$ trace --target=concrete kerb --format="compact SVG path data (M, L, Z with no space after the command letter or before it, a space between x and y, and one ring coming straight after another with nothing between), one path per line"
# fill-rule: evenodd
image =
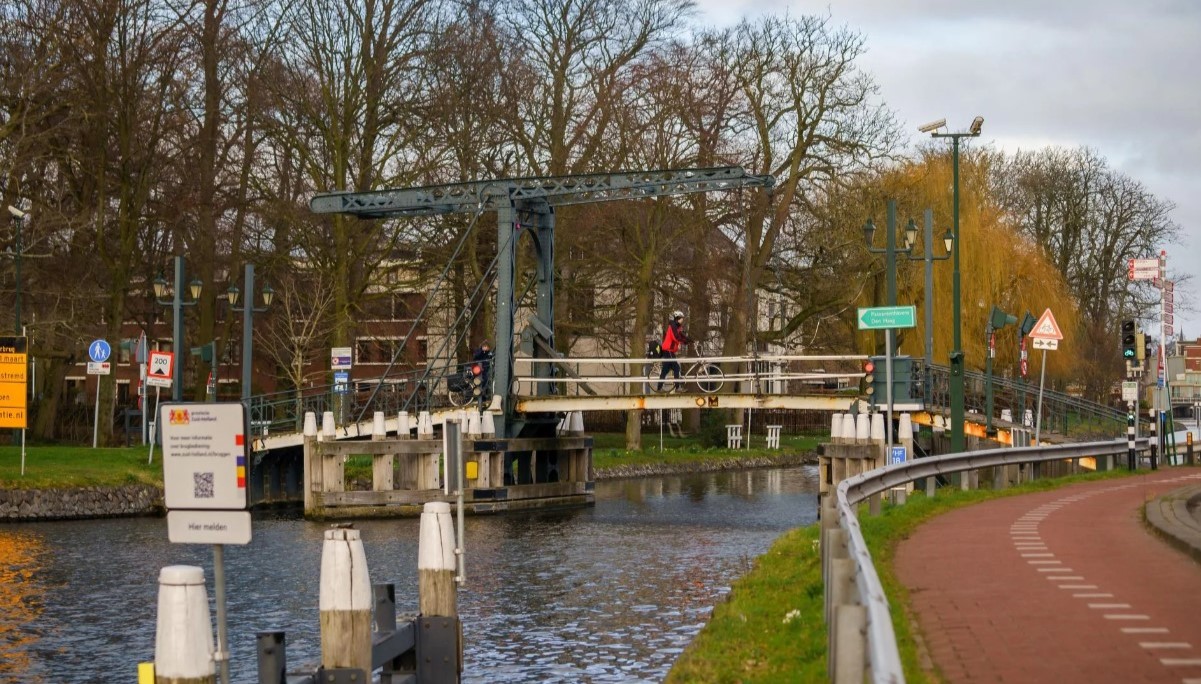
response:
M1201 561L1201 521L1191 515L1189 509L1201 504L1201 485L1191 485L1173 491L1149 501L1144 508L1144 522L1151 530L1198 561Z

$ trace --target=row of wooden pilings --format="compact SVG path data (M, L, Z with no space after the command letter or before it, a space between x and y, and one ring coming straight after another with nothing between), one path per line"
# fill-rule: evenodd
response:
M885 417L882 413L836 414L831 418L831 442L824 445L819 460L819 493L823 496L832 491L844 480L890 463L889 443L885 431ZM901 413L897 415L897 429L890 446L903 447L906 459L913 459L913 426L909 414ZM870 506L879 507L879 496L871 498ZM901 500L910 489L896 492Z
M378 650L387 637L378 633L380 624L396 625L395 615L372 615L373 591L360 532L345 524L325 531L322 551L319 590L321 652L320 665L289 680L282 632L259 632L258 684L284 684L288 682L372 682L371 671L380 666L386 673L407 671L402 655L382 651L387 663L373 662L373 647ZM203 568L176 564L160 570L154 663L139 665L139 684L216 684L219 660L228 659L228 654L216 654ZM457 618L457 551L449 503L441 502L425 503L420 523L418 570L418 635L440 631L442 644L453 638L453 648L429 649L440 654L437 662L421 661L420 652L408 658L418 683L459 682L462 671L462 631Z

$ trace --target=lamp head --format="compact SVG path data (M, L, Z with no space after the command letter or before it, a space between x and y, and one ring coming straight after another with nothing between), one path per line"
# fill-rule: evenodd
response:
M240 295L239 289L236 286L232 285L227 289L226 296L228 301L231 306L236 306Z
M947 253L950 253L952 251L954 244L954 235L951 229L949 227L943 237L944 245Z
M863 227L863 231L866 244L870 247L872 244L874 233L876 229L871 218L869 216Z
M274 289L268 284L264 284L261 293L262 300L265 307L269 307L273 301L274 295Z
M905 240L906 248L910 250L913 248L916 243L918 229L914 220L910 219L905 229Z
M160 274L153 282L153 288L156 299L163 299L167 296L168 284L164 277Z
M923 125L918 127L919 132L926 133L933 133L946 125L946 120L943 118Z
M977 136L980 134L982 126L984 120L982 116L976 116L972 122L969 128L969 133L973 136Z
M27 218L27 213L18 208L8 204L7 209L10 215L14 218L21 220Z

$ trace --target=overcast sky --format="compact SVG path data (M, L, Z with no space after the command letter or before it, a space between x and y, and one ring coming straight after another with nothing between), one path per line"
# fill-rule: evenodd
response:
M952 130L965 130L975 115L985 116L982 140L1009 152L1052 145L1093 147L1114 167L1176 205L1173 217L1185 236L1180 244L1158 246L1168 252L1168 270L1191 274L1195 282L1177 289L1176 333L1195 340L1201 333L1201 311L1181 311L1182 299L1196 300L1201 287L1201 74L1201 0L842 0L834 4L793 0L698 0L701 23L724 27L762 13L823 14L865 35L867 52L860 65L875 77L883 98L913 135L913 145L925 141L916 126L945 117Z

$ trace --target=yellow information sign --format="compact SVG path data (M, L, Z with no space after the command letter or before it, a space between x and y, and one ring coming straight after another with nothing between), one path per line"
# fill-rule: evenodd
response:
M27 427L27 365L28 361L26 336L18 337L0 337L0 428L12 428L23 429Z

